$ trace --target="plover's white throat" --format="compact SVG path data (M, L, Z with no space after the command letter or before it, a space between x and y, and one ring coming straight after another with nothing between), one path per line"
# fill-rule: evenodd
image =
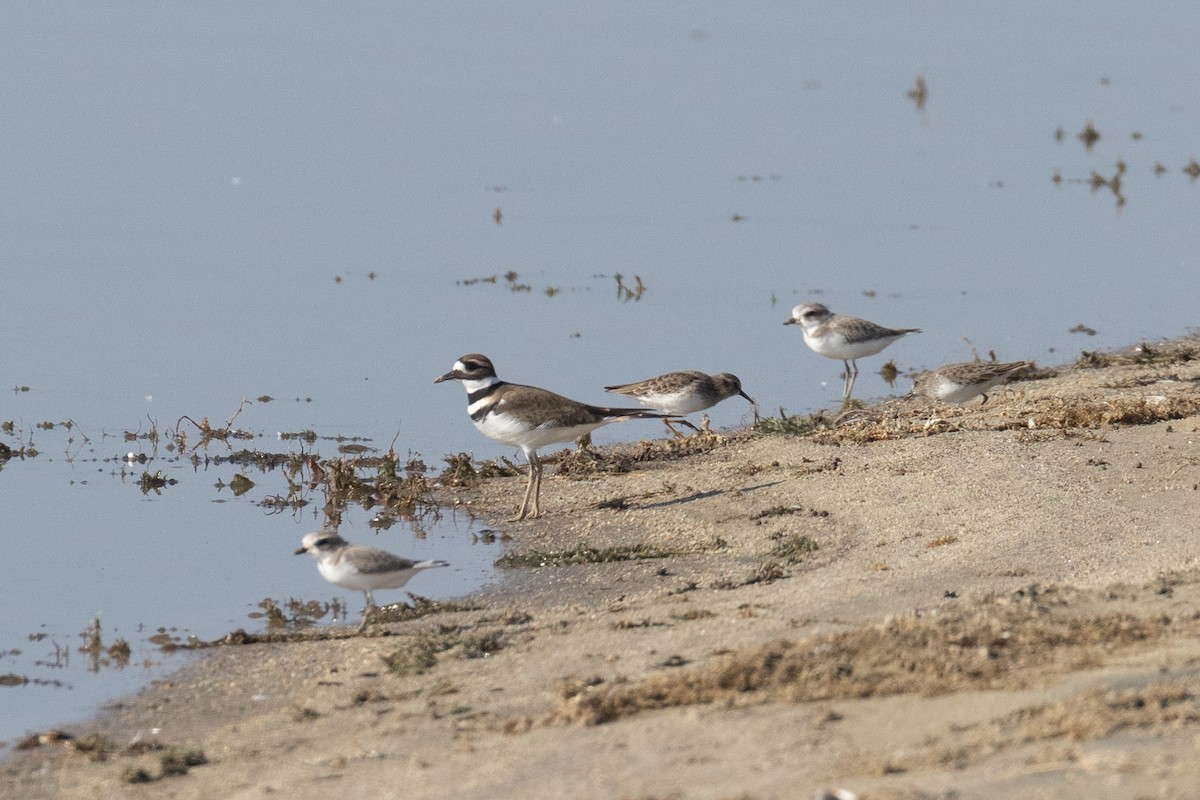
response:
M705 410L734 395L739 395L749 401L755 409L757 418L757 404L742 388L741 382L735 375L728 373L711 375L698 371L676 371L638 382L604 387L606 390L633 398L645 405L672 415L683 415ZM674 432L669 420L664 419L665 424Z
M608 423L635 418L663 418L663 414L641 409L599 407L578 402L541 388L504 382L499 379L490 360L481 354L467 354L458 359L451 370L435 379L435 383L451 380L461 380L468 394L468 412L476 427L490 439L520 448L529 462L529 477L524 498L515 520L539 516L542 464L536 452L538 448L549 444L572 441Z
M930 399L959 404L964 403L978 395L983 395L983 404L987 402L987 391L1000 384L1012 375L1030 366L1027 361L1004 363L982 362L966 362L945 365L935 370L920 373L914 376L913 394L920 394Z
M316 559L319 572L328 581L343 588L359 590L365 594L366 604L358 631L365 629L370 610L376 607L372 592L379 589L397 589L403 587L413 575L424 569L449 566L447 562L438 560L412 561L382 550L350 543L333 531L319 531L306 534L295 554L309 553Z
M842 408L847 407L858 372L856 360L879 352L898 339L910 333L920 333L920 328L891 329L863 319L831 313L827 307L819 303L809 303L796 306L792 311L792 315L784 324L799 324L802 328L805 343L814 351L829 358L843 360L845 368L843 388Z

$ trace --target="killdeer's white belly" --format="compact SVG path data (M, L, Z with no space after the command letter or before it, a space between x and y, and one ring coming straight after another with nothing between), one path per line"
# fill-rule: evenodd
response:
M522 418L499 411L492 411L475 422L477 429L493 440L518 447L524 450L534 450L545 445L563 442L570 442L612 420L603 420L593 423L563 427L551 422L534 425Z

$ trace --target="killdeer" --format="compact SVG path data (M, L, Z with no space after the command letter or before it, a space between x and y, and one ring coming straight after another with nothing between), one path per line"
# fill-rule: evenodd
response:
M802 328L805 343L815 352L830 358L843 360L845 368L843 388L842 409L847 407L858 372L856 359L878 353L893 342L909 333L919 333L921 329L890 329L863 319L831 313L827 307L818 303L799 304L794 308L791 316L784 324L799 324Z
M382 550L350 543L333 531L320 531L306 534L295 554L309 553L317 562L318 569L323 578L337 586L363 591L366 601L358 633L367 626L369 612L376 607L372 590L401 588L419 571L430 568L450 566L446 561L434 560L415 562Z
M913 377L914 385L912 395L920 394L932 400L940 400L957 404L964 403L978 395L982 395L984 404L988 401L986 392L1005 381L1008 377L1032 365L1027 361L1004 363L980 362L966 362L945 365L933 371L922 372Z
M482 354L467 354L457 360L451 370L435 379L435 383L451 380L461 380L468 394L468 412L477 429L493 440L521 448L529 464L529 478L523 501L514 522L540 515L540 493L542 466L536 449L552 443L570 442L605 424L635 418L663 418L663 414L639 409L598 407L578 402L541 388L504 382L498 378L491 361Z
M739 395L751 402L757 422L757 404L742 388L741 382L735 375L728 373L711 375L698 371L676 371L634 383L606 386L605 390L633 398L645 405L674 416L684 415L705 410L734 395ZM677 436L681 435L671 426L671 420L664 418L664 423ZM695 430L695 426L684 420L679 420Z

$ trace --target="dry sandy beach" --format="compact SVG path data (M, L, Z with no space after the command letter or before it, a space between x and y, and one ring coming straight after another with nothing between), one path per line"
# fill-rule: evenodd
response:
M508 524L525 484L523 475L442 489L447 503L495 521L510 554L544 566L505 567L503 584L459 607L375 627L364 637L223 646L98 720L72 727L77 745L48 744L21 751L0 774L0 796L15 798L212 797L517 798L796 798L840 789L863 798L1189 798L1200 790L1200 342L1195 338L1063 368L991 391L989 403L952 407L899 399L863 409L846 422L799 435L750 431L624 446L547 465L540 519Z

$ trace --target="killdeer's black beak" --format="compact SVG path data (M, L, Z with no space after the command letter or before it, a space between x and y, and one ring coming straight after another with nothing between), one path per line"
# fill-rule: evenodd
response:
M455 371L452 370L434 379L434 384L438 383L459 378Z
M301 547L294 551L294 555L298 555L307 553L307 548L302 546L303 547Z

